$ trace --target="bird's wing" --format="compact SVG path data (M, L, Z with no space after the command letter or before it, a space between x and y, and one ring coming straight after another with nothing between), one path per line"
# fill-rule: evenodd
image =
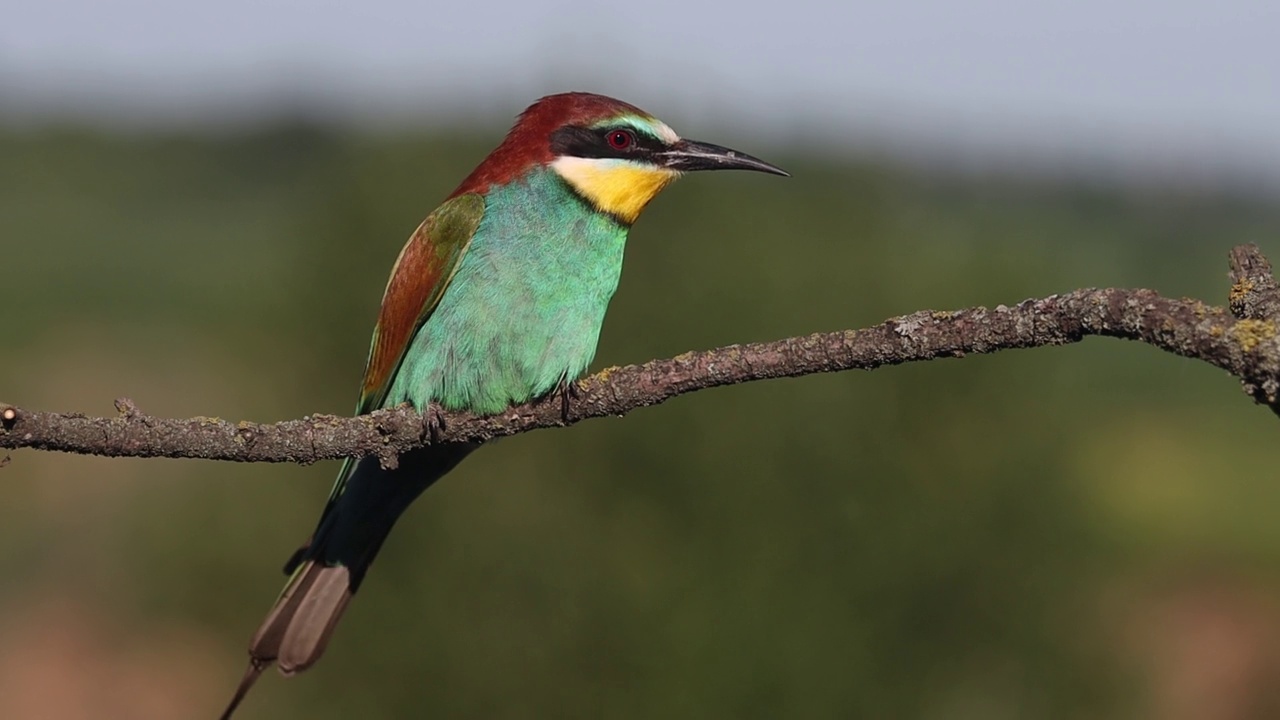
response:
M483 216L485 205L483 196L473 193L457 196L447 201L430 214L410 237L397 259L386 287L366 366L357 412L363 414L380 407L417 332L432 314L455 274Z
M398 257L385 290L378 321L375 327L357 409L358 414L367 413L381 406L416 332L428 319L454 276L483 216L485 205L483 196L471 192L449 199L430 214L412 234ZM355 459L348 458L339 473L320 519L317 531L322 527L343 492L356 465ZM304 558L315 535L286 562L285 573L293 573Z

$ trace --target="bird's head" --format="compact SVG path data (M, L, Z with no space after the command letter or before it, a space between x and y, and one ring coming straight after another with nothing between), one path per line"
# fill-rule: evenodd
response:
M634 222L647 204L667 185L686 171L740 169L787 175L784 170L749 155L721 146L681 138L666 124L633 105L601 95L575 92L543 97L523 112L502 144L461 184L454 194L485 191L492 185L510 182L537 166L549 167L596 208L627 224Z

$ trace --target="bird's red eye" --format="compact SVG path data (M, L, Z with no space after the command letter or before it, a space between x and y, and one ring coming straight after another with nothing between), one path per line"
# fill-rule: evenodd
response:
M608 133L607 138L608 143L614 150L624 150L630 147L634 142L634 137L632 133L624 130L613 130Z

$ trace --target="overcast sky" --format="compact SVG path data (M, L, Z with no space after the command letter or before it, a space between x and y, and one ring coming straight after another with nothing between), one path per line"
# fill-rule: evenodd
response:
M508 118L540 94L570 88L590 89L627 98L682 128L713 124L813 143L874 136L889 144L997 153L1030 148L1040 152L1115 157L1158 167L1220 165L1280 176L1280 0L1072 0L936 0L713 2L694 0L413 1L235 0L0 0L0 116L16 118L68 113L116 123L226 122L303 111L358 121L407 122L432 116Z

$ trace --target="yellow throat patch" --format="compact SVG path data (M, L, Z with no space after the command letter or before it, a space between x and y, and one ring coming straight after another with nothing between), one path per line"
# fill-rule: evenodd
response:
M551 163L551 167L582 195L588 199L600 210L611 214L629 224L634 223L644 208L659 192L680 175L677 171L641 165L637 163L614 159L580 158L563 156Z

